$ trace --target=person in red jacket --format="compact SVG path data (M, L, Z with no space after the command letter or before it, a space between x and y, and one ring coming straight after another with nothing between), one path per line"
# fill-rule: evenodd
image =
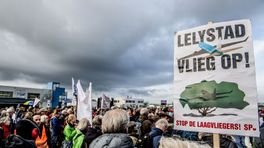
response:
M6 139L10 134L10 128L9 130L10 122L10 118L7 116L5 116L1 118L0 121L0 125L2 128L4 132L3 139Z

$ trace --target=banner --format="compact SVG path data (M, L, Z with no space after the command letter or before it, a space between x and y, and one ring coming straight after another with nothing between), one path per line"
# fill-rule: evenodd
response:
M167 100L161 100L161 105L167 105Z
M32 106L34 102L32 101L27 101L22 104L25 105Z
M103 94L101 104L101 109L109 109L110 107L110 102L111 102L110 98L106 96Z
M36 98L35 99L33 105L34 108L40 101L40 99Z
M237 135L254 136L259 136L257 96L254 56L251 28L251 24L249 20L240 20L235 21L216 23L210 23L206 25L190 29L177 32L174 39L174 90L177 98L174 101L175 129L191 131Z
M76 85L77 89L78 104L77 107L77 119L80 120L83 118L87 118L89 121L91 125L92 123L92 110L91 103L92 97L91 99L92 88L92 84L91 82L89 83L88 94L84 94L86 93L84 92L82 87L81 84L80 80L79 79Z

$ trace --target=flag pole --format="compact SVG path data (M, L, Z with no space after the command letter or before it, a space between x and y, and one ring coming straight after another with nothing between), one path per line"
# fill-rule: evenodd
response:
M77 117L77 112L78 102L78 98L76 85L73 77L72 78L72 91L74 98L76 101L74 112L75 112L75 116Z
M89 93L88 96L88 102L90 114L90 119L87 120L89 120L91 125L92 125L93 114L92 103L92 82L89 82L88 93Z
M75 111L75 115L77 119L77 113L78 101L78 96L76 95L74 95L76 100Z

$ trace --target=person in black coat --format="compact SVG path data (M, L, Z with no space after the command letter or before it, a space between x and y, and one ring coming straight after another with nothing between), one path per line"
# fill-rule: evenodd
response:
M95 117L92 122L92 127L89 127L87 132L85 136L85 143L86 141L88 148L89 146L92 142L95 139L101 135L102 135L101 127L102 121L102 116L99 115Z

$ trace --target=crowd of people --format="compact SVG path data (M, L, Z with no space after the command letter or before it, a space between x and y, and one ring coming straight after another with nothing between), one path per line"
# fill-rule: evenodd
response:
M75 107L69 106L62 109L58 108L53 109L49 108L28 107L23 106L15 108L11 107L1 109L0 126L0 148L6 148L55 148L126 148L173 148L177 147L182 148L192 148L199 147L203 148L212 147L212 136L208 134L186 131L173 130L173 108L168 107L162 108L120 108L114 107L106 110L94 109L92 113L93 118L91 123L86 117L79 120L78 121L76 116ZM221 147L240 147L230 136L222 135L221 138Z

